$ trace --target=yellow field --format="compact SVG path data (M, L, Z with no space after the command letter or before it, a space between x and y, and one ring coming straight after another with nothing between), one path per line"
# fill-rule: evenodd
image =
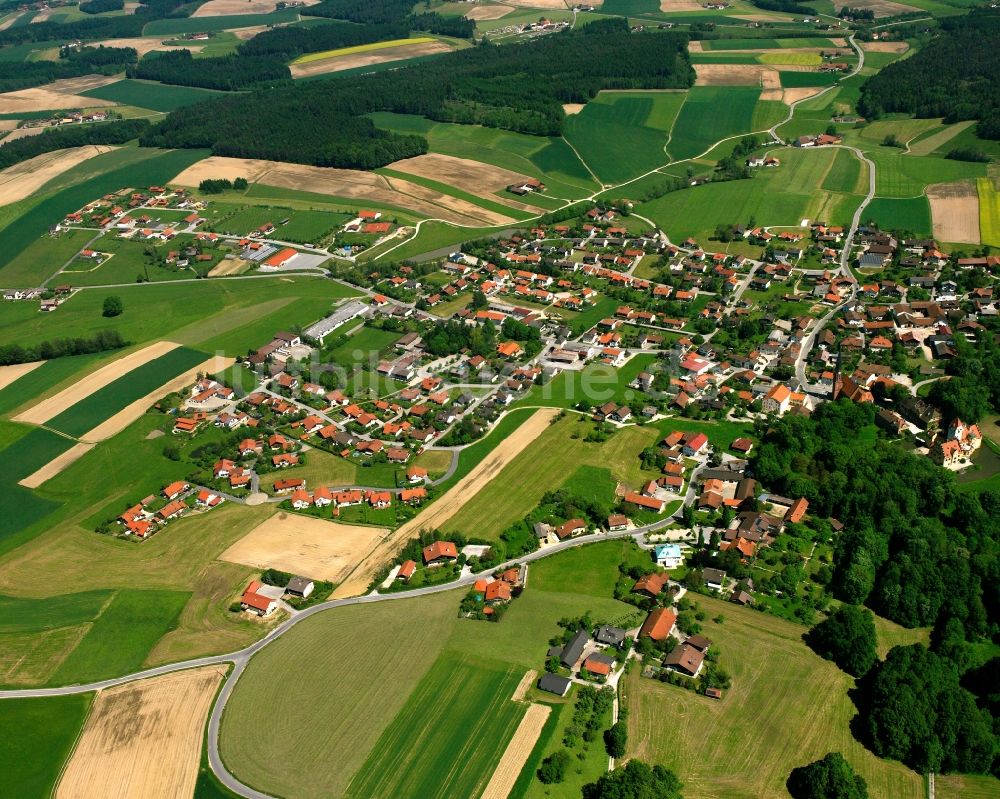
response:
M814 66L822 63L822 59L818 53L808 52L776 52L772 53L764 53L758 56L757 60L761 63L775 65L803 65Z
M379 50L406 45L427 43L437 41L430 37L413 37L415 38L398 39L371 43L321 52L306 54L294 60L291 65L298 65L338 57Z
M1000 193L990 178L977 178L977 187L979 198L980 230L980 237L983 244L1000 245Z

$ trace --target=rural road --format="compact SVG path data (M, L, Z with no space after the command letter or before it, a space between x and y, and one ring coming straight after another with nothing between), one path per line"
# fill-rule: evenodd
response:
M210 665L233 664L233 668L226 678L213 706L209 719L207 743L209 765L217 777L231 791L249 799L275 799L269 795L244 784L226 768L219 751L219 731L225 707L239 678L254 655L285 634L304 619L333 608L420 597L469 586L482 576L518 563L529 563L569 549L596 542L632 537L638 539L671 523L674 518L668 517L648 525L614 533L597 533L557 543L507 562L485 572L471 574L449 583L390 594L373 594L327 601L305 609L281 623L260 640L249 646L231 653L198 658L160 666L123 676L85 684L48 688L8 690L0 691L0 699L37 698L82 694L171 673Z

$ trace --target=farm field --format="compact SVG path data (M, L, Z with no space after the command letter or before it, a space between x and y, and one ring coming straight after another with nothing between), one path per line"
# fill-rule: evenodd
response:
M985 243L1000 247L1000 195L995 180L991 178L978 178L977 185L980 214L980 232L981 240Z
M193 87L168 85L156 82L131 79L124 79L81 93L85 96L165 113L221 94L212 90Z
M672 125L685 99L684 92L603 92L585 105L581 112L569 117L566 122L565 137L600 179L606 184L623 182L656 168L668 160L665 150Z
M448 52L452 49L448 43L434 38L417 36L410 38L376 42L317 53L310 53L299 57L290 64L292 78L313 78L329 73L360 70L371 66L391 65L397 62L426 57L441 53Z
M377 527L345 525L298 514L279 511L254 529L219 556L221 560L261 568L274 568L312 578L336 583L342 581L388 531Z
M207 17L196 17L154 20L144 27L143 36L166 36L197 32L215 32L250 27L274 25L299 21L298 11L293 8L268 13L231 15Z
M60 779L55 797L92 797L96 799L142 795L188 799L194 790L202 750L203 732L210 706L227 666L221 665L185 671L105 689L97 694L82 734Z
M616 478L637 487L641 480L656 476L641 470L638 453L655 440L655 429L632 427L618 431L604 443L598 444L570 436L584 427L581 416L570 414L547 428L540 437L499 472L490 483L473 496L449 519L439 527L445 532L458 531L467 536L496 538L510 525L534 509L546 492L558 488L579 464L609 467Z
M760 89L749 87L731 87L704 86L691 88L672 128L669 150L674 159L690 158L701 154L721 139L735 134L751 132L755 107L760 97Z
M985 175L986 165L927 156L917 157L902 154L898 149L879 147L865 153L876 163L876 191L878 197L911 197L923 194L928 185L938 183L950 183L955 181L981 177Z
M511 701L511 695L524 673L511 665L450 653L440 657L425 675L400 712L385 731L344 793L348 799L385 799L405 795L442 799L455 796L478 796L485 787L499 759L525 711L525 705ZM492 745L482 745L487 738Z
M49 796L55 787L64 762L69 755L86 720L93 696L92 693L66 696L26 699L5 699L0 707L4 724L9 730L17 730L17 734L4 735L0 740L0 771L4 776L4 790L14 796L29 797Z
M88 145L83 147L69 148L39 155L0 171L0 205L6 205L30 197L51 180L82 161L110 151L109 146Z
M866 220L873 221L885 230L904 230L911 231L916 235L931 235L932 224L931 207L925 197L903 198L884 198L876 197L867 207L864 215ZM938 229L935 225L935 234Z
M129 673L139 669L158 640L176 625L177 619L190 597L190 592L162 590L136 590L124 589L118 592L55 672L50 681L53 685L83 683Z
M633 756L668 765L685 784L687 792L713 799L725 797L786 797L784 784L791 769L821 757L829 751L840 751L866 781L872 799L920 799L924 796L923 777L898 763L880 760L864 748L850 733L850 720L856 710L846 694L855 681L835 666L814 654L799 640L804 628L780 619L703 596L696 600L710 619L721 613L726 622L704 621L703 632L719 648L721 665L732 674L733 686L721 701L714 701L679 688L642 678L636 669L625 680L630 741L636 741ZM670 714L661 713L664 705L674 709ZM808 692L801 691L802 684L811 686Z

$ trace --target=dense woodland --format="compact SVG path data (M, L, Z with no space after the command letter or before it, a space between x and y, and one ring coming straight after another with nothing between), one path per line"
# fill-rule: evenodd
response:
M377 130L363 114L380 110L421 115L437 120L484 125L540 135L560 135L565 117L562 104L587 101L603 88L688 88L694 79L686 51L686 36L673 33L630 33L624 20L616 19L589 24L578 31L561 33L511 48L484 44L403 69L388 72L303 83L272 90L213 100L176 111L142 139L147 146L212 148L217 155L269 158L317 165L368 169L426 151L426 141L420 136L403 136Z
M41 154L61 149L92 144L123 144L138 137L149 128L150 124L145 118L112 122L80 124L56 127L46 130L38 135L19 138L0 147L0 170Z
M410 29L406 24L399 22L388 24L365 24L351 25L339 23L321 24L307 27L297 26L276 27L263 32L239 45L238 52L246 56L274 56L286 62L306 53L319 52L370 43L407 37Z
M25 62L0 61L0 91L4 92L39 86L56 80L92 74L104 74L109 75L121 72L126 65L135 63L138 54L134 48L102 47L62 48L59 59L54 61L44 60Z
M272 56L229 55L211 58L195 58L189 50L182 49L172 51L151 53L127 70L127 77L159 81L166 83L229 91L245 89L265 83L288 80L291 76L289 69L282 61Z
M80 11L90 14L97 14L121 10L124 8L124 0L87 0L89 1L79 3L79 7Z
M942 32L912 56L889 65L868 79L862 86L858 109L865 117L876 118L885 113L900 112L927 118L942 117L948 122L978 119L977 134L984 139L1000 139L1000 58L1000 10L980 9L968 15L941 20Z

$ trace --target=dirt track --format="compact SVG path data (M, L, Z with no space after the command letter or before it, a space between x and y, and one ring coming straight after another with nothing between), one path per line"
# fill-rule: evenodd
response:
M332 598L342 598L362 594L381 567L391 560L397 551L410 539L416 537L421 530L431 530L442 527L471 498L481 490L546 429L560 410L547 408L538 410L509 436L499 444L463 478L428 508L400 527L375 548L350 577L332 593Z
M188 799L193 795L200 761L204 728L210 705L226 668L220 665L185 671L107 689L98 693L82 733L55 792L57 799L114 799L130 797L149 799Z
M0 367L0 389L4 388L32 370L42 365L45 361L34 361L34 362L5 366ZM0 177L5 173L0 172Z
M261 568L272 567L316 579L338 582L344 579L388 531L383 528L339 524L293 513L279 512L260 524L231 546L220 556L220 560Z
M531 704L527 710L504 752L480 799L507 799L538 739L551 711L550 706L539 704Z
M510 217L481 208L471 203L404 180L387 178L371 172L319 167L281 162L219 157L213 156L197 162L170 181L178 185L195 187L205 178L244 177L251 182L259 182L266 185L300 190L355 200L360 204L384 204L406 208L420 215L469 226L507 224L513 221Z
M927 196L930 203L934 237L939 241L951 243L964 243L979 244L981 240L979 224L979 200L976 186L968 181L958 183L934 184L927 187Z
M343 55L291 66L290 70L293 78L297 78L330 73L366 66L450 51L451 47L438 41L386 48L381 50Z
M14 421L42 424L109 383L136 368L163 355L179 346L174 342L160 341L117 359L103 367L87 374L62 391L34 405L24 412L13 418Z
M103 145L88 145L79 147L45 153L0 171L0 205L12 203L29 197L48 182L83 161L116 148Z

